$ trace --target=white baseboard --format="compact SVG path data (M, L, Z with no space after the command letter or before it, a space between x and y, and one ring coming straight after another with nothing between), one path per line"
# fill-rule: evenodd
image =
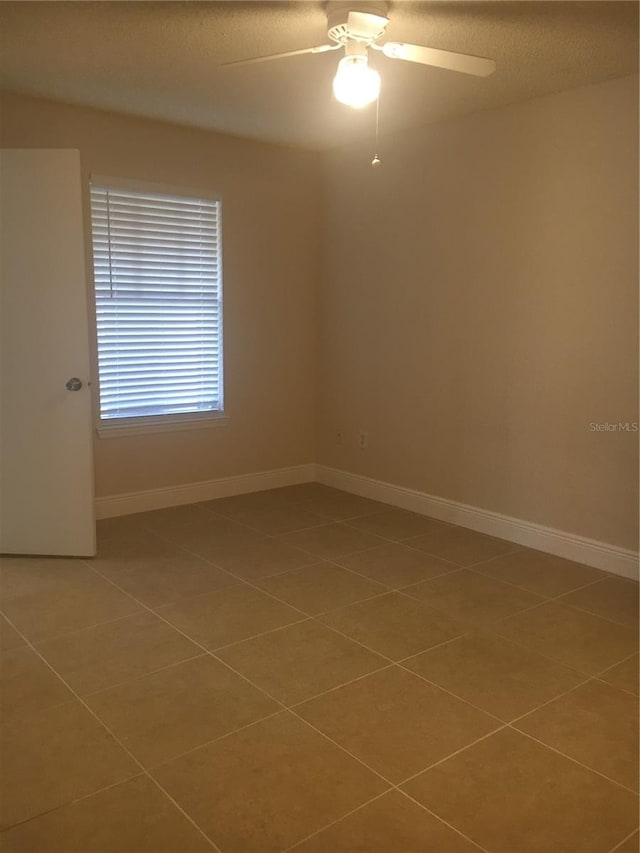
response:
M316 466L312 463L296 466L211 480L97 498L96 503L96 518L101 519L210 500L230 496L313 481L316 477Z
M588 565L631 579L638 579L638 553L633 551L584 537L435 496L414 490L328 467L319 465L316 469L316 478L322 483L365 497L386 503L440 520L470 528L477 531Z

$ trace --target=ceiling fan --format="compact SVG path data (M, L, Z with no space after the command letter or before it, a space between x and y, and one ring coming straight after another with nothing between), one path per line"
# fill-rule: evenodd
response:
M380 43L389 22L387 2L360 3L356 0L331 0L327 4L328 37L331 43L318 46L225 63L226 66L239 66L306 54L319 54L344 48L345 56L340 60L333 85L335 97L343 103L356 108L361 108L377 99L380 88L380 75L368 63L368 53L370 49L381 52L387 58L407 61L482 77L488 76L495 71L496 63L491 59L418 45L398 42L388 42Z

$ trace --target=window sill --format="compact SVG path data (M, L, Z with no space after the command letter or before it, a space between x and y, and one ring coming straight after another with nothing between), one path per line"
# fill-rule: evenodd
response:
M188 430L213 428L226 426L231 418L218 412L204 416L169 416L163 419L150 422L142 422L143 419L124 419L119 422L109 423L102 423L95 429L99 439L109 439L163 432L172 432Z

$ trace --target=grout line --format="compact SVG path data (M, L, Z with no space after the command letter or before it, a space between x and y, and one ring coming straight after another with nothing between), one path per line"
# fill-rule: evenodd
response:
M477 576L517 590L522 593L534 596L542 600L538 603L554 600L548 596L538 592L535 592L527 588L502 578L497 578L481 571L478 567L485 564L486 560L463 567Z
M480 619L472 623L473 630L490 630L489 626L502 622L520 615L549 603L549 601L543 599L507 615L502 617L490 617L486 619ZM398 593L405 595L413 600L421 601L426 606L459 621L463 618L448 611L440 610L428 601L423 598L416 595L411 595L408 587L397 590ZM411 586L418 586L426 582L421 582ZM449 572L444 576L453 574L456 572Z
M393 594L395 590L384 588L382 592L380 592L342 604L336 607L332 607L326 610L317 611L312 614L312 618L316 619L320 622L320 617L328 615L337 611L375 600Z
M631 660L639 654L636 650L626 657L614 664L601 671L593 677L610 687L612 687L633 696L638 701L638 694L620 687L607 681L603 677L607 672L616 667Z
M407 663L444 646L448 645L471 636L478 631L472 627L471 629L442 641L434 645L400 659L396 663L404 668ZM417 674L413 670L409 669L413 674Z
M340 559L366 553L365 551L351 553L326 561L339 568L363 578L373 583L380 584L388 589L386 591L399 591L418 584L453 573L460 568L454 564L447 564L452 567L439 573L425 577L418 581L413 581L408 584L403 584L398 586L390 585L358 570L339 562ZM415 550L417 549L411 549L416 553L424 553ZM376 548L385 546L375 546ZM401 543L392 543L395 544L403 544ZM373 549L365 549L368 551ZM430 555L423 555L428 557Z
M59 640L69 638L87 631L86 632L132 618L140 614L141 610L135 610L123 616L117 617L113 619L102 621L80 628L73 629L67 632L31 641L36 647L59 641ZM0 611L3 616L8 619L4 611ZM12 651L15 649L6 649L5 652ZM17 645L16 649L22 647Z
M588 676L571 687L561 692L537 706L536 706L517 716L507 721L505 721L507 725L512 727L521 720L537 712L556 701L568 695L593 680L592 676ZM520 729L515 730L520 731Z
M303 618L278 626L238 640L208 649L208 652L213 653L219 652L242 643L251 641L276 632L310 621L310 617L304 614Z
M568 669L585 676L584 680L549 700L534 708L524 714L509 721L509 725L536 711L568 693L572 692L582 686L589 681L595 680L599 681L615 690L619 690L637 699L637 695L609 683L601 679L601 676L613 668L635 657L637 651L632 653L611 666L609 666L595 674L590 674L564 664L560 664ZM542 655L548 660L556 664L560 663L552 658ZM518 646L522 648L528 648L524 646ZM514 642L510 640L506 642Z
M389 666L382 669L387 669L396 666L403 670L412 676L416 677L433 687L468 705L484 715L492 718L497 721L502 725L505 723L493 714L481 708L468 700L458 696L440 685L411 670L404 666L399 662L381 652L374 649L359 641L338 629L330 625L326 625L320 622L319 624L323 625L331 630L363 648L367 651L384 659L388 662ZM353 680L358 681L362 676ZM319 694L315 698L325 694ZM428 651L431 649L426 649L423 651ZM454 640L460 637L455 637Z
M145 776L145 772L138 772L124 779L109 784L87 794L85 794L61 805L55 806L37 814L0 829L0 839L3 833L7 833L17 827L19 827L43 817L59 810L80 803L86 799L102 793L111 789ZM50 706L48 709L59 706Z
M230 670L255 688L260 690L269 698L280 706L281 710L289 713L305 725L312 729L324 739L330 742L360 764L372 772L388 785L393 786L393 783L382 774L369 765L357 756L338 743L325 733L303 718L292 708L287 706L282 702L263 688L252 682L249 678L222 659L213 656Z
M318 523L290 530L286 530L279 532L273 532L269 533L246 523L247 522L239 522L253 532L275 539L281 539L284 537L298 533L316 529L320 527L326 526L326 521L319 516L317 517L321 519Z
M509 727L508 725L501 722L499 726L449 754L433 762L429 765L417 772L403 779L395 787L399 789L404 793L402 787L422 775L445 762L498 733Z
M345 819L349 817L372 803L380 799L390 793L390 789L381 793L376 795L367 801L350 810L345 814L318 829L281 851L281 853L289 853L289 851L293 851L302 844Z
M603 583L604 579L599 580L582 586L574 590L569 591L553 599L554 602L578 611L603 620L615 625L621 626L632 630L637 628L637 624L631 624L628 622L619 621L576 605L569 603L565 603L562 599L572 594L588 587Z
M53 667L47 661L10 620L8 620L14 629L22 636L25 641L40 658L43 662L70 691L89 713L131 759L141 769L142 773L136 775L146 775L188 820L217 853L223 853L178 803L159 783L136 757L120 740L83 699ZM69 802L62 805L69 805Z
M459 564L452 560L446 560L455 564L461 569L469 569L500 557L510 556L527 549L523 546L518 545L507 540L497 540L502 541L514 546L512 549L492 557L474 561L470 563ZM446 559L436 553L421 547L411 545L411 542L421 538L425 535L429 536L430 534L423 534L405 540L401 543L413 548L435 558L442 559ZM473 533L490 538L497 539L497 537L491 537L487 534L482 534L470 528L449 524L448 526L453 529L458 529Z
M332 567L366 580L370 583L381 586L387 591L391 591L391 587L364 574L339 563L336 558L318 558L315 563L303 566L299 568L289 569L266 576L259 580L267 581L272 579L281 577L315 567Z
M638 791L630 788L624 784L589 766L572 756L567 754L545 742L540 740L536 737L527 732L514 727L508 724L507 728L524 735L531 740L565 758L577 765L597 775L615 785L632 794L637 800L638 796Z
M150 766L148 771L151 773L174 762L182 759L202 749L227 739L246 730L265 722L286 712L286 708L279 707L265 716L245 724L237 728L192 747L185 751L164 759Z
M634 835L638 833L638 828L636 828L626 836L611 849L608 853L614 853L620 849L625 842L633 838Z
M403 790L400 792L411 801L424 810L433 817L444 824L456 833L462 837L483 853L489 853L489 851L471 838L454 825L450 823L440 815L430 809L425 805Z
M559 665L570 671L583 676L582 680L540 704L531 708L525 712L518 716L507 720L502 720L504 724L509 726L534 713L557 700L581 687L585 684L593 680L600 680L598 676L594 676L560 663L554 659L528 648L501 637L500 635L492 634L492 635L508 644L510 643L526 651L531 652L551 663L557 666ZM444 646L469 636L472 632L467 633L447 640L435 646L401 660L397 664L403 666L406 662L421 656L430 652L434 649ZM445 689L436 682L432 682L425 678L428 681L441 689ZM622 690L606 682L601 682L614 689ZM454 692L450 691L456 698L463 699L460 695ZM629 691L622 691L636 698L635 694L629 693ZM485 709L480 708L486 714L492 714ZM634 653L625 659L626 660L635 655ZM423 678L420 674L408 669ZM488 630L484 633L493 633Z
M395 791L401 796L411 801L422 810L426 812L433 817L439 822L444 824L456 834L461 836L471 843L474 847L484 853L489 853L476 842L475 842L468 836L407 793L394 786L394 787L377 795L356 807L345 814L299 840L289 847L285 848L281 853L292 853L304 843L320 834L326 830L338 824L382 798Z
M430 680L421 674L399 663L398 666L406 672L421 679L423 681L431 686L468 705L484 715L491 718L502 725L504 725L504 721L491 712L484 709L465 698L456 694L450 690L437 683Z
M562 598L589 587L592 586L603 583L607 578L598 578L598 579L582 584L579 586L558 594L558 595L550 597L552 600L557 601Z
M607 681L600 676L594 676L594 680L598 681L601 684L612 689L619 691L633 697L638 703L640 695L620 686Z
M386 663L385 665L355 677L345 682L338 684L331 688L312 695L290 705L286 706L288 711L293 711L298 708L317 699L338 691L344 688L367 678L371 676L379 674L393 668L394 663Z
M198 654L158 667L152 670L143 672L118 682L91 691L87 693L77 694L82 696L86 699L121 687L142 680L148 676L152 676L198 659L205 657L205 653L199 652Z

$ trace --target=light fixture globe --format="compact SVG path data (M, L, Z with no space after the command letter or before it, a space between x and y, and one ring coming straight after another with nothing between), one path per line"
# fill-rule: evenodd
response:
M358 109L370 104L377 99L380 89L380 77L377 71L369 67L366 55L349 55L341 59L333 83L333 89L336 99L342 103Z

